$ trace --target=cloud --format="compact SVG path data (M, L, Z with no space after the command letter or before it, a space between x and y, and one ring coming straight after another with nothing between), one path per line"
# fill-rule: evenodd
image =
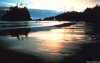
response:
M28 2L26 3L28 8L42 9L56 10L59 11L64 11L64 7L65 7L65 10L68 11L70 11L73 7L73 10L78 11L82 11L86 8L89 7L93 7L97 4L99 4L100 6L100 0L24 0L22 3ZM0 5L8 5L6 6L16 5L17 2L15 3L1 2L0 1ZM21 1L22 1L23 0L21 0Z
M91 1L93 0L30 0L28 1L33 2L33 6L32 4L31 7L36 8L43 9L47 9L60 11L64 11L64 6L68 12L69 11L70 11L71 8L73 8L73 10L78 11L83 11L85 8L90 7L94 7L95 6L97 1L95 0ZM95 2L94 3L94 1L95 1Z

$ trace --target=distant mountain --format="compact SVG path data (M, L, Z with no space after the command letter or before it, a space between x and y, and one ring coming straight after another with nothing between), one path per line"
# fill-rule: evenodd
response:
M51 10L47 10L35 9L29 9L30 14L32 18L33 19L37 19L44 18L52 16L55 16L61 13L62 12L59 12Z
M0 10L8 10L10 8L8 7L0 6Z

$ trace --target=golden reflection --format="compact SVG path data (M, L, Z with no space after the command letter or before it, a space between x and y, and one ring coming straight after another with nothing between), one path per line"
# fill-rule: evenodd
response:
M80 33L78 32L76 33L74 32L74 29L55 29L50 31L36 32L35 33L33 32L33 33L29 33L29 37L34 37L37 38L38 40L40 40L41 44L42 47L39 49L43 51L56 52L60 51L60 49L64 47L63 43L66 43L67 44L68 43L74 42L75 43L75 40L77 42L77 40L79 41L79 40L85 40L83 38L87 36L83 32L80 32ZM83 34L80 34L80 33L83 33ZM82 31L84 31L83 29ZM79 33L79 34L78 33Z
M65 40L74 40L74 39L80 39L80 40L87 36L84 34L84 30L81 30L81 31L80 30L79 31L77 30L78 32L74 31L74 29L55 29L50 31L44 31L44 32L29 33L29 37L36 37L37 39L39 39L39 40L43 40L44 42L64 42ZM79 33L78 35L77 33ZM81 35L80 33L82 33ZM75 34L76 33L76 34Z
M63 47L61 44L61 42L45 42L40 45L44 46L40 48L39 50L46 52L52 53L56 53L61 50L62 46ZM44 44L45 44L46 45L44 45Z
M58 33L46 32L40 32L36 33L31 33L30 32L29 37L35 37L40 40L42 40L46 42L49 42L47 41L52 42L62 42L63 38L63 34Z

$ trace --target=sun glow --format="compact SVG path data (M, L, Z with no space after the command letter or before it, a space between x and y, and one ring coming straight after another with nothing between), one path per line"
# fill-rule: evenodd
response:
M34 0L36 1L32 0L28 0L34 3L28 6L32 8L45 9L53 10L60 11L74 11L72 10L77 11L82 11L86 8L88 7L92 7L95 6L95 3L91 2L93 1L87 0L86 1L80 0Z
M98 0L19 0L21 1L17 0L19 1L15 0L13 2L9 2L3 1L5 2L0 2L0 6L5 5L9 6L13 5L12 6L17 4L15 3L22 3L26 5L27 5L28 8L39 9L45 9L50 10L63 11L74 11L72 10L77 11L84 11L84 9L86 9L88 7L93 7L98 4L99 5L100 5L100 1ZM2 1L4 0L0 0ZM9 1L11 0L7 0Z

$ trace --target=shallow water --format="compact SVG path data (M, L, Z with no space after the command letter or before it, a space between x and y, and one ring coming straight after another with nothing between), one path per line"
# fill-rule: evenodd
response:
M22 25L20 27L18 23L18 25L19 27L17 28L25 27L23 28L27 27L31 29L29 33L28 32L28 37L23 36L25 35L20 35L19 38L15 37L12 37L10 34L6 36L7 35L3 36L0 36L1 43L3 43L2 46L8 49L24 53L28 54L35 55L43 59L48 62L52 63L52 62L56 63L57 62L63 61L64 57L70 57L76 55L76 56L81 54L75 52L82 50L82 47L80 47L84 44L88 44L95 43L97 41L98 41L96 37L96 35L90 34L87 33L92 33L93 31L92 26L88 25L84 22L79 22L73 25L64 27L61 27L59 28L52 25L58 25L64 23L66 23L64 22L51 22L47 21L49 22L31 22L27 23L27 25L23 23L19 23ZM2 27L1 30L3 29L7 29L12 27L10 27L5 27L7 28L0 26ZM5 24L4 23L1 25L6 25L6 24L9 25L7 23ZM67 21L66 22L67 23L72 23L68 21ZM16 28L18 26L14 26L16 27L14 27L12 28ZM52 26L53 27L48 27L48 26ZM23 24L25 25L27 26L23 26ZM33 31L36 30L38 31ZM13 24L12 25L10 24L12 26Z

